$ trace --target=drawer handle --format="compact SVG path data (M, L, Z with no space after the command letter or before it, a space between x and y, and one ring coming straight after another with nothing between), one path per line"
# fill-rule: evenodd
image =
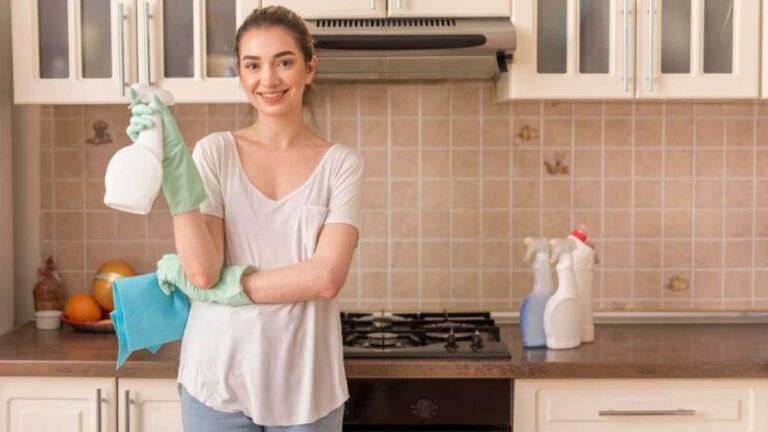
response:
M677 409L673 410L602 410L598 412L598 416L694 416L697 412L695 410L685 409Z

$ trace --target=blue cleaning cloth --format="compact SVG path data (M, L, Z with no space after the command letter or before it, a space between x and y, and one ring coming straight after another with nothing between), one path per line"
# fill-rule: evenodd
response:
M183 334L190 308L190 300L180 289L173 290L170 296L164 294L160 288L156 272L138 276L116 279L112 285L115 308L110 314L118 338L119 346L116 368L120 368L133 351L147 348L154 354L162 344L181 339Z

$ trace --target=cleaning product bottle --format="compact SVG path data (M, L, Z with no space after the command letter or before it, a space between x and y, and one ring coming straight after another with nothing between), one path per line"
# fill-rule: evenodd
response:
M549 244L546 238L527 238L523 241L528 246L525 261L529 261L534 252L536 253L534 263L532 267L534 271L534 286L530 293L523 300L520 311L520 322L523 346L530 348L546 346L546 335L544 329L544 311L548 300L553 293L553 285L549 257Z
M572 231L568 238L573 240L576 245L576 249L572 253L577 292L581 305L582 319L581 342L592 342L594 339L594 329L592 308L595 258L595 252L594 248L587 244L587 231L586 226L582 225L581 227Z
M549 242L552 247L552 262L558 261L556 267L558 278L558 284L557 291L549 299L546 305L544 315L544 325L548 349L562 349L578 347L581 343L581 305L576 292L572 253L576 246L572 239L553 239Z
M160 189L162 181L163 136L162 123L159 113L151 116L155 126L141 132L133 144L123 148L113 155L107 166L105 177L105 190L104 201L105 205L114 209L143 215L148 214ZM135 84L131 86L136 90L142 102L151 104L151 95L155 95L165 104L169 106L175 104L171 94L158 88Z

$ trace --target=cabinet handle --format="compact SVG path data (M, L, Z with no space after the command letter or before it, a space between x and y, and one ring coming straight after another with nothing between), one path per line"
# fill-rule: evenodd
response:
M628 5L627 0L623 0L623 25L624 29L623 36L623 92L628 92L628 12Z
M125 94L124 62L124 18L124 5L121 3L117 5L117 13L118 21L117 19L118 33L118 56L119 60L118 65L118 73L119 95L124 98Z
M102 395L102 391L99 387L99 389L96 389L96 402L97 408L96 406L97 428L97 432L101 432L102 430L102 413L101 409L102 399L101 393Z
M397 0L397 7L398 9L402 9L402 0Z
M376 10L376 0L371 0L370 5L371 6L371 10Z
M125 432L130 432L130 406L132 402L130 396L130 390L125 390L124 396L125 412Z
M151 81L150 77L151 69L150 64L151 60L150 49L150 45L149 36L150 38L149 21L150 17L149 10L149 1L145 1L143 5L144 35L146 63L145 64L145 73L146 85L151 85Z
M598 412L598 416L614 416L618 417L623 416L693 416L696 414L696 410L684 409L676 409L674 410L602 410Z
M648 91L653 93L653 56L654 52L653 48L654 34L653 11L654 4L654 0L649 0L648 13L648 29L649 33L648 42L648 79L647 77L648 85Z

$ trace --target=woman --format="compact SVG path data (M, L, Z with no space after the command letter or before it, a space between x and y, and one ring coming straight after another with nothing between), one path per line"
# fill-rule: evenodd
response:
M194 299L182 342L179 376L184 431L254 431L259 430L341 431L344 403L348 396L344 367L338 305L335 298L346 278L358 237L358 214L362 169L362 159L351 149L339 144L331 145L304 124L302 112L317 67L311 37L302 19L282 6L256 9L243 23L236 34L237 67L242 88L258 114L255 122L243 130L210 134L197 143L191 158L169 111L158 101L153 102L163 119L164 134L163 187L173 218L177 256L167 255L158 264L158 278L168 286L175 285ZM135 104L128 132L133 137L150 125L151 106Z

